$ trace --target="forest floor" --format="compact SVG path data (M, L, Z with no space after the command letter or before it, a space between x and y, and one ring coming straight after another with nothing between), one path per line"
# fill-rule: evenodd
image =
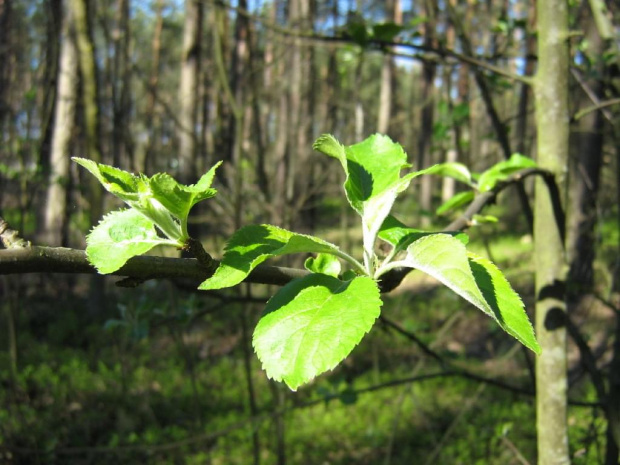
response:
M68 277L66 282L46 276L4 278L36 292L24 292L17 306L18 354L14 380L9 369L0 371L0 464L95 464L142 463L165 464L223 464L276 463L283 458L290 464L535 464L535 428L532 375L533 356L480 312L424 274L413 271L387 298L381 315L404 331L400 332L380 321L342 365L295 393L267 380L253 352L248 355L249 335L263 305L236 301L239 294L213 297L195 293L181 293L168 282L148 283L136 289L116 289L108 278L103 314L89 312L88 277ZM498 262L522 297L531 316L533 300L533 277L531 237L502 235L475 238L470 248ZM604 421L591 407L570 407L571 451L575 464L598 463L604 447ZM588 340L602 352L610 349L603 346L613 315L593 301L576 320L587 327ZM596 399L578 362L578 352L571 346L571 399L588 402ZM406 334L412 334L442 360L431 357ZM4 368L12 365L8 352L0 352L0 362ZM267 287L254 286L252 296L267 295Z

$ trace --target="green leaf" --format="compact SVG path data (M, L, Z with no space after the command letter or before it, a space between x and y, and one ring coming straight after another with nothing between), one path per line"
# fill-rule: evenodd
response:
M169 175L165 173L160 173L153 176L149 181L150 186L154 197L160 202L175 216L180 220L186 218L191 208L197 203L205 199L211 198L216 195L217 191L210 187L214 177L215 171L221 163L220 161L205 174L201 178L196 184L187 186L179 183Z
M499 182L504 180L514 173L524 169L537 167L536 162L529 158L515 152L508 160L498 163L486 171L482 173L478 181L478 188L480 192L485 192L493 189L497 184Z
M332 369L347 356L373 326L380 313L381 301L379 289L375 281L367 277L360 277L344 282L325 274L312 274L306 277L295 280L286 285L267 303L265 316L259 321L253 336L253 346L269 378L284 382L293 390L323 373Z
M210 187L214 177L215 171L221 163L220 161L205 174L201 178L195 185L184 185L179 183L172 177L165 173L158 173L148 180L153 197L158 201L173 215L181 222L184 236L187 236L187 221L190 209L197 203L205 199L211 198L216 195L217 191Z
M404 27L393 22L388 22L384 23L374 24L372 27L372 34L374 38L380 41L386 42L390 42L394 41L395 37L399 35L404 29Z
M107 274L118 270L132 257L145 253L156 245L165 244L171 245L171 241L163 239L158 236L153 223L138 212L132 209L116 211L106 215L87 237L87 245L86 252L88 259L97 269L100 273Z
M476 225L483 224L496 223L499 221L498 218L492 215L481 215L477 214L472 217L472 224Z
M420 238L407 247L407 257L402 261L392 263L392 266L404 266L418 269L434 277L462 297L496 320L503 329L536 353L540 351L521 301L498 269L489 261L468 253L463 244L458 240L446 234L437 234Z
M350 259L334 245L321 239L311 236L294 233L271 225L250 225L240 229L233 234L228 242L220 265L213 276L202 283L198 288L204 290L230 287L242 282L253 269L268 258L287 254L300 253L326 253Z
M500 270L489 260L468 252L468 258L470 266L478 287L492 311L495 318L503 329L536 353L540 355L541 351L536 339L533 328L524 309L524 305L520 297L512 288Z
M339 160L347 176L344 186L347 197L351 206L362 216L362 224L365 266L370 274L370 262L374 252L374 244L381 225L389 213L398 194L408 187L412 179L422 174L428 173L430 169L409 173L402 178L400 174L403 169L410 166L407 162L405 152L399 144L395 143L387 136L376 134L359 143L344 148L332 135L324 135L318 138L312 148Z
M442 215L450 211L458 208L469 203L474 199L475 195L474 191L471 190L458 193L453 196L441 205L436 211L438 215Z
M104 187L108 191L126 202L138 200L140 191L144 188L142 179L141 178L123 170L104 164L100 164L88 159L73 157L72 160L85 168L95 176Z
M472 176L468 168L464 165L460 163L456 162L448 162L444 163L435 165L428 170L426 174L432 174L447 177L453 178L458 181L466 184L472 187Z
M316 258L312 256L305 261L305 268L314 273L320 273L329 275L334 277L338 277L341 271L341 266L339 260L334 255L319 253Z
M410 228L405 225L393 216L389 215L385 220L378 235L379 238L387 242L396 248L396 253L407 248L410 244L424 236L439 234L436 232L431 232ZM464 233L456 231L454 232L444 232L444 234L448 234L455 237L465 245L469 242L469 237Z

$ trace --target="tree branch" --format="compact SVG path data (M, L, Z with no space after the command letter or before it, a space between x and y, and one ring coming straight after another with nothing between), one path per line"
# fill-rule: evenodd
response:
M34 246L0 250L0 275L46 272L59 273L73 273L96 274L97 270L89 263L84 251L66 248L58 248ZM196 286L211 275L196 259L159 257L153 256L139 256L131 258L120 270L110 274L117 276L131 277L144 280L157 279L185 279L193 282ZM308 275L308 271L304 270L264 265L260 265L247 277L246 282L265 284L283 285L294 279Z
M22 245L0 250L0 275L46 272L53 273L75 273L94 274L98 272L88 261L84 251L75 249L34 246L20 238ZM196 287L210 276L219 263L216 259L210 262L205 258L205 264L211 263L211 267L207 268L196 259L147 256L138 256L132 258L119 270L111 274L130 278L129 283L146 281L152 279L161 279L184 280L184 285ZM464 230L471 226L473 217L494 201L496 196L507 187L533 175L543 176L552 193L555 183L554 178L548 171L536 168L529 168L515 173L503 181L498 183L493 190L479 194L461 216L450 224L444 231ZM293 280L307 275L309 271L261 264L246 278L245 282L264 284L284 285ZM382 292L388 292L396 288L412 269L406 268L397 268L383 275L380 284ZM0 219L0 235L4 243L5 237L14 237L15 231L11 230L7 223ZM10 243L15 243L13 238Z

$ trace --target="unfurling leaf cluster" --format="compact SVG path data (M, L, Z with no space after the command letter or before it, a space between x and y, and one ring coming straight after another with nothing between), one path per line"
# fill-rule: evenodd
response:
M253 335L253 346L268 376L273 379L284 382L293 390L339 364L372 328L380 313L382 302L379 283L383 275L396 268L416 269L431 275L496 321L503 329L533 351L540 351L522 302L498 268L488 260L474 255L466 249L468 236L460 232L428 232L408 227L390 214L398 195L408 188L413 179L423 174L448 174L474 187L473 177L462 164L438 165L419 171L406 171L409 167L404 149L386 136L374 135L357 144L344 146L331 135L322 135L314 144L314 149L339 161L345 173L344 191L349 203L359 216L362 233L363 256L358 259L331 243L317 237L297 233L267 224L245 226L234 233L228 241L220 264L215 273L198 286L202 290L214 290L238 285L258 266L267 259L289 254L313 254L304 264L310 275L293 280L283 287L270 299ZM97 177L107 189L127 203L132 209L109 214L88 236L88 257L102 273L119 269L130 257L147 251L156 244L165 243L183 247L187 240L187 214L196 202L216 195L211 186L217 164L193 186L182 186L168 175L160 174L147 178L81 159L75 159ZM476 185L478 189L489 189L516 166L523 167L523 162L517 160L480 176ZM378 241L388 247L388 252L379 253Z
M102 273L111 273L121 268L130 258L147 252L157 245L170 245L180 248L186 247L190 238L187 229L189 211L196 203L214 196L217 191L211 187L215 172L220 163L214 166L193 185L182 185L168 174L160 173L150 178L142 174L138 175L107 165L81 158L72 159L92 173L107 190L132 208L125 210L118 210L110 213L88 234L86 251L89 261Z

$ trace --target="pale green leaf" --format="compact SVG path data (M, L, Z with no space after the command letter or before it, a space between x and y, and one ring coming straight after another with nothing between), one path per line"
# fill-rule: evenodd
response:
M312 274L306 277L295 280L283 287L268 303L266 309L267 314L259 321L253 336L253 346L268 376L276 381L283 381L293 390L325 372L332 369L346 357L372 327L380 313L381 301L379 289L375 281L367 277L359 277L346 282L324 274Z
M90 233L87 237L87 244L86 253L89 261L96 267L99 272L104 274L111 273L119 269L132 257L145 253L155 246L162 244L170 244L170 241L160 238L157 234L153 223L134 209L115 211L105 216L102 220Z
M468 252L469 264L479 289L492 311L495 318L503 329L537 354L542 353L537 341L532 326L524 309L524 305L520 297L512 288L501 271L489 260Z
M438 215L442 215L450 211L460 207L469 203L474 199L475 195L474 190L471 190L458 193L453 196L441 205L436 211Z
M115 195L125 202L129 202L138 200L140 191L143 187L141 178L123 170L104 164L100 164L88 159L73 157L72 160L88 170L92 174L96 177L106 190Z
M492 215L481 215L477 214L472 216L472 223L476 225L483 224L493 223L497 223L499 220L498 218Z
M539 351L533 335L528 333L527 328L531 329L531 325L523 325L521 316L527 320L522 304L517 305L515 298L518 298L499 270L489 261L480 259L468 253L463 244L458 240L446 234L437 234L420 238L407 247L407 259L394 264L418 269L434 277L459 295L496 320L503 329L535 352ZM472 272L472 263L477 273Z
M504 180L514 173L527 168L533 168L537 167L536 162L529 158L515 152L508 160L500 162L481 174L478 180L478 188L480 192L485 192L493 189L497 184L499 182Z
M439 234L436 232L431 232L410 228L405 225L393 216L389 215L382 224L378 237L387 242L397 249L397 252L405 249L408 245L424 236ZM455 237L465 245L469 242L469 237L464 233L456 231L454 232L444 232L444 234L448 234Z
M230 287L242 282L253 269L268 258L287 254L302 253L326 253L341 256L342 252L334 245L321 239L311 236L299 234L270 225L249 225L235 232L226 245L225 252L220 265L213 276L202 283L198 288L204 290Z
M215 171L221 163L221 161L214 166L194 185L184 185L179 183L169 175L165 173L159 173L150 178L149 183L153 196L156 199L163 205L177 218L182 221L186 220L190 210L195 204L202 200L215 196L217 191L210 187L214 177Z
M320 253L315 257L310 257L305 262L305 268L314 273L320 273L329 275L334 277L338 277L341 271L340 261L334 255L328 254Z
M428 174L432 174L446 177L450 177L458 181L466 184L472 187L472 176L469 170L466 166L461 163L455 162L448 162L444 163L435 165L428 170Z
M338 143L332 136L326 135L320 137L314 144L315 149L340 160L347 176L344 186L347 197L351 206L362 216L362 227L365 262L368 269L373 254L374 244L381 225L391 209L398 194L408 187L412 179L431 170L429 169L409 173L401 178L401 171L410 166L407 162L407 157L401 146L393 141L387 136L376 134L357 144L345 147Z

